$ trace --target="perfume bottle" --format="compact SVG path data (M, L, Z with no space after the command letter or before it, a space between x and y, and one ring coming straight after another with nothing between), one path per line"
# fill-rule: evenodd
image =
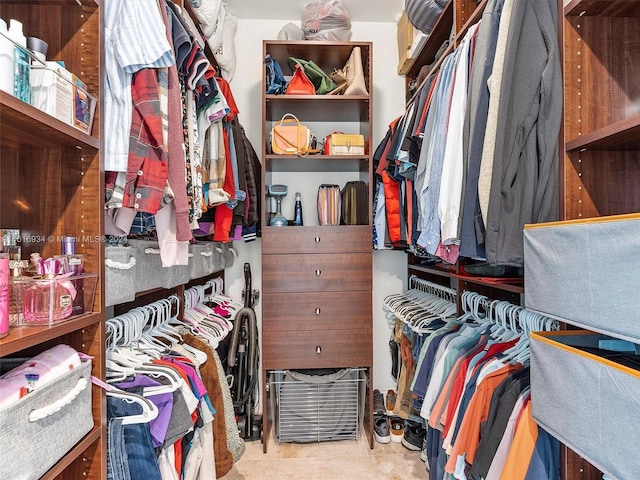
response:
M23 311L25 323L36 324L47 324L52 323L66 319L72 314L73 308L73 296L67 281L61 280L57 280L55 274L46 274L44 279L35 280L33 285L29 287L24 291L23 298Z

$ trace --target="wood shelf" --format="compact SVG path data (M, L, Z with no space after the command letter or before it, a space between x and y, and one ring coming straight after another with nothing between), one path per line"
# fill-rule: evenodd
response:
M8 355L17 352L34 345L55 339L63 335L78 331L85 327L99 323L102 316L100 313L90 313L65 321L49 326L25 326L10 328L8 336L0 340L0 356Z
M458 274L452 274L451 276L463 282L468 283L486 286L498 290L520 294L524 294L524 286L518 283L517 284L510 281L501 281L500 279L492 280L488 280L484 277L476 277Z
M617 122L604 128L580 136L566 142L565 147L567 151L589 150L608 151L632 151L640 149L640 113L633 116Z
M100 144L99 139L93 137L72 126L67 124L20 100L4 92L0 92L0 107L2 114L0 118L0 130L2 130L3 146L8 146L16 148L33 147L41 148L46 146L90 149L97 152Z
M407 76L413 78L417 77L419 71L422 66L434 63L436 53L442 44L451 36L454 18L454 10L453 1L449 1L444 8L436 22L424 46L414 59L408 71Z
M564 16L589 16L612 17L636 17L640 16L638 9L638 4L637 0L573 0L564 6Z

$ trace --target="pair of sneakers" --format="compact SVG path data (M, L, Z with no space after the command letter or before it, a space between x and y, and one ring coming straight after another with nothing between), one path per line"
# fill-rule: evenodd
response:
M387 415L392 416L395 406L396 398L396 394L394 390L390 389L387 391L386 398L377 388L373 392L373 407L374 415Z
M376 414L374 417L374 437L377 442L383 444L387 444L391 442L397 443L401 443L403 440L405 429L404 420L396 416L387 417L387 415L382 415Z

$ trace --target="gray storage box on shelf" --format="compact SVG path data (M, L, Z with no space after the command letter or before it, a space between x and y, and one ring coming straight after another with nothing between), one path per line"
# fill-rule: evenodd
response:
M364 369L349 368L326 374L311 374L288 370L270 372L269 384L271 399L271 410L274 416L275 435L278 442L306 443L357 438L363 413L366 382L366 377Z
M640 299L636 280L640 271L640 214L603 217L583 220L526 225L524 230L525 302L526 308L577 326L634 342L640 342Z
M188 283L190 279L190 265L184 265L163 267L161 262L159 245L157 241L150 241L144 240L132 239L128 241L136 250L136 270L135 291L142 292L158 288L173 288L179 285Z
M583 350L578 347L598 348L599 341L612 337L580 330L556 332L539 332L531 334L531 389L533 419L548 432L599 469L614 479L623 480L638 478L638 445L640 441L640 431L637 420L640 395L640 371Z
M91 384L91 362L87 360L79 367L69 371L56 380L38 388L15 403L0 409L0 478L16 480L34 480L39 478L53 466L79 441L93 428Z
M233 258L227 266L224 254L229 247L225 247L225 244L214 242L198 241L189 245L189 252L190 278L193 280L221 271L228 266L233 265Z
M136 250L131 246L105 246L105 306L110 306L135 300L136 287L135 283L136 279Z

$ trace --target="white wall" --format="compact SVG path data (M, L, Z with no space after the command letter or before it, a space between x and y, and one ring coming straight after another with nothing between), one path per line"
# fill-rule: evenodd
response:
M239 20L236 38L237 68L231 83L232 91L240 112L239 119L259 156L262 150L262 114L261 105L263 60L262 55L262 40L267 39L276 39L278 31L287 21ZM396 75L397 58L396 35L396 22L392 21L387 23L352 23L352 41L373 41L373 95L374 115L372 147L376 147L383 138L391 121L403 113L405 79ZM375 251L373 265L374 376L372 385L384 392L395 385L390 375L391 363L388 346L390 326L381 307L383 298L388 294L401 292L406 286L406 256L403 252ZM233 266L225 271L227 293L239 299L244 286L244 262L251 264L253 288L261 291L261 244L259 240L247 244L237 241L233 243L239 254ZM261 301L255 307L259 324L261 321ZM288 210L283 208L286 217ZM293 197L292 191L288 197Z

